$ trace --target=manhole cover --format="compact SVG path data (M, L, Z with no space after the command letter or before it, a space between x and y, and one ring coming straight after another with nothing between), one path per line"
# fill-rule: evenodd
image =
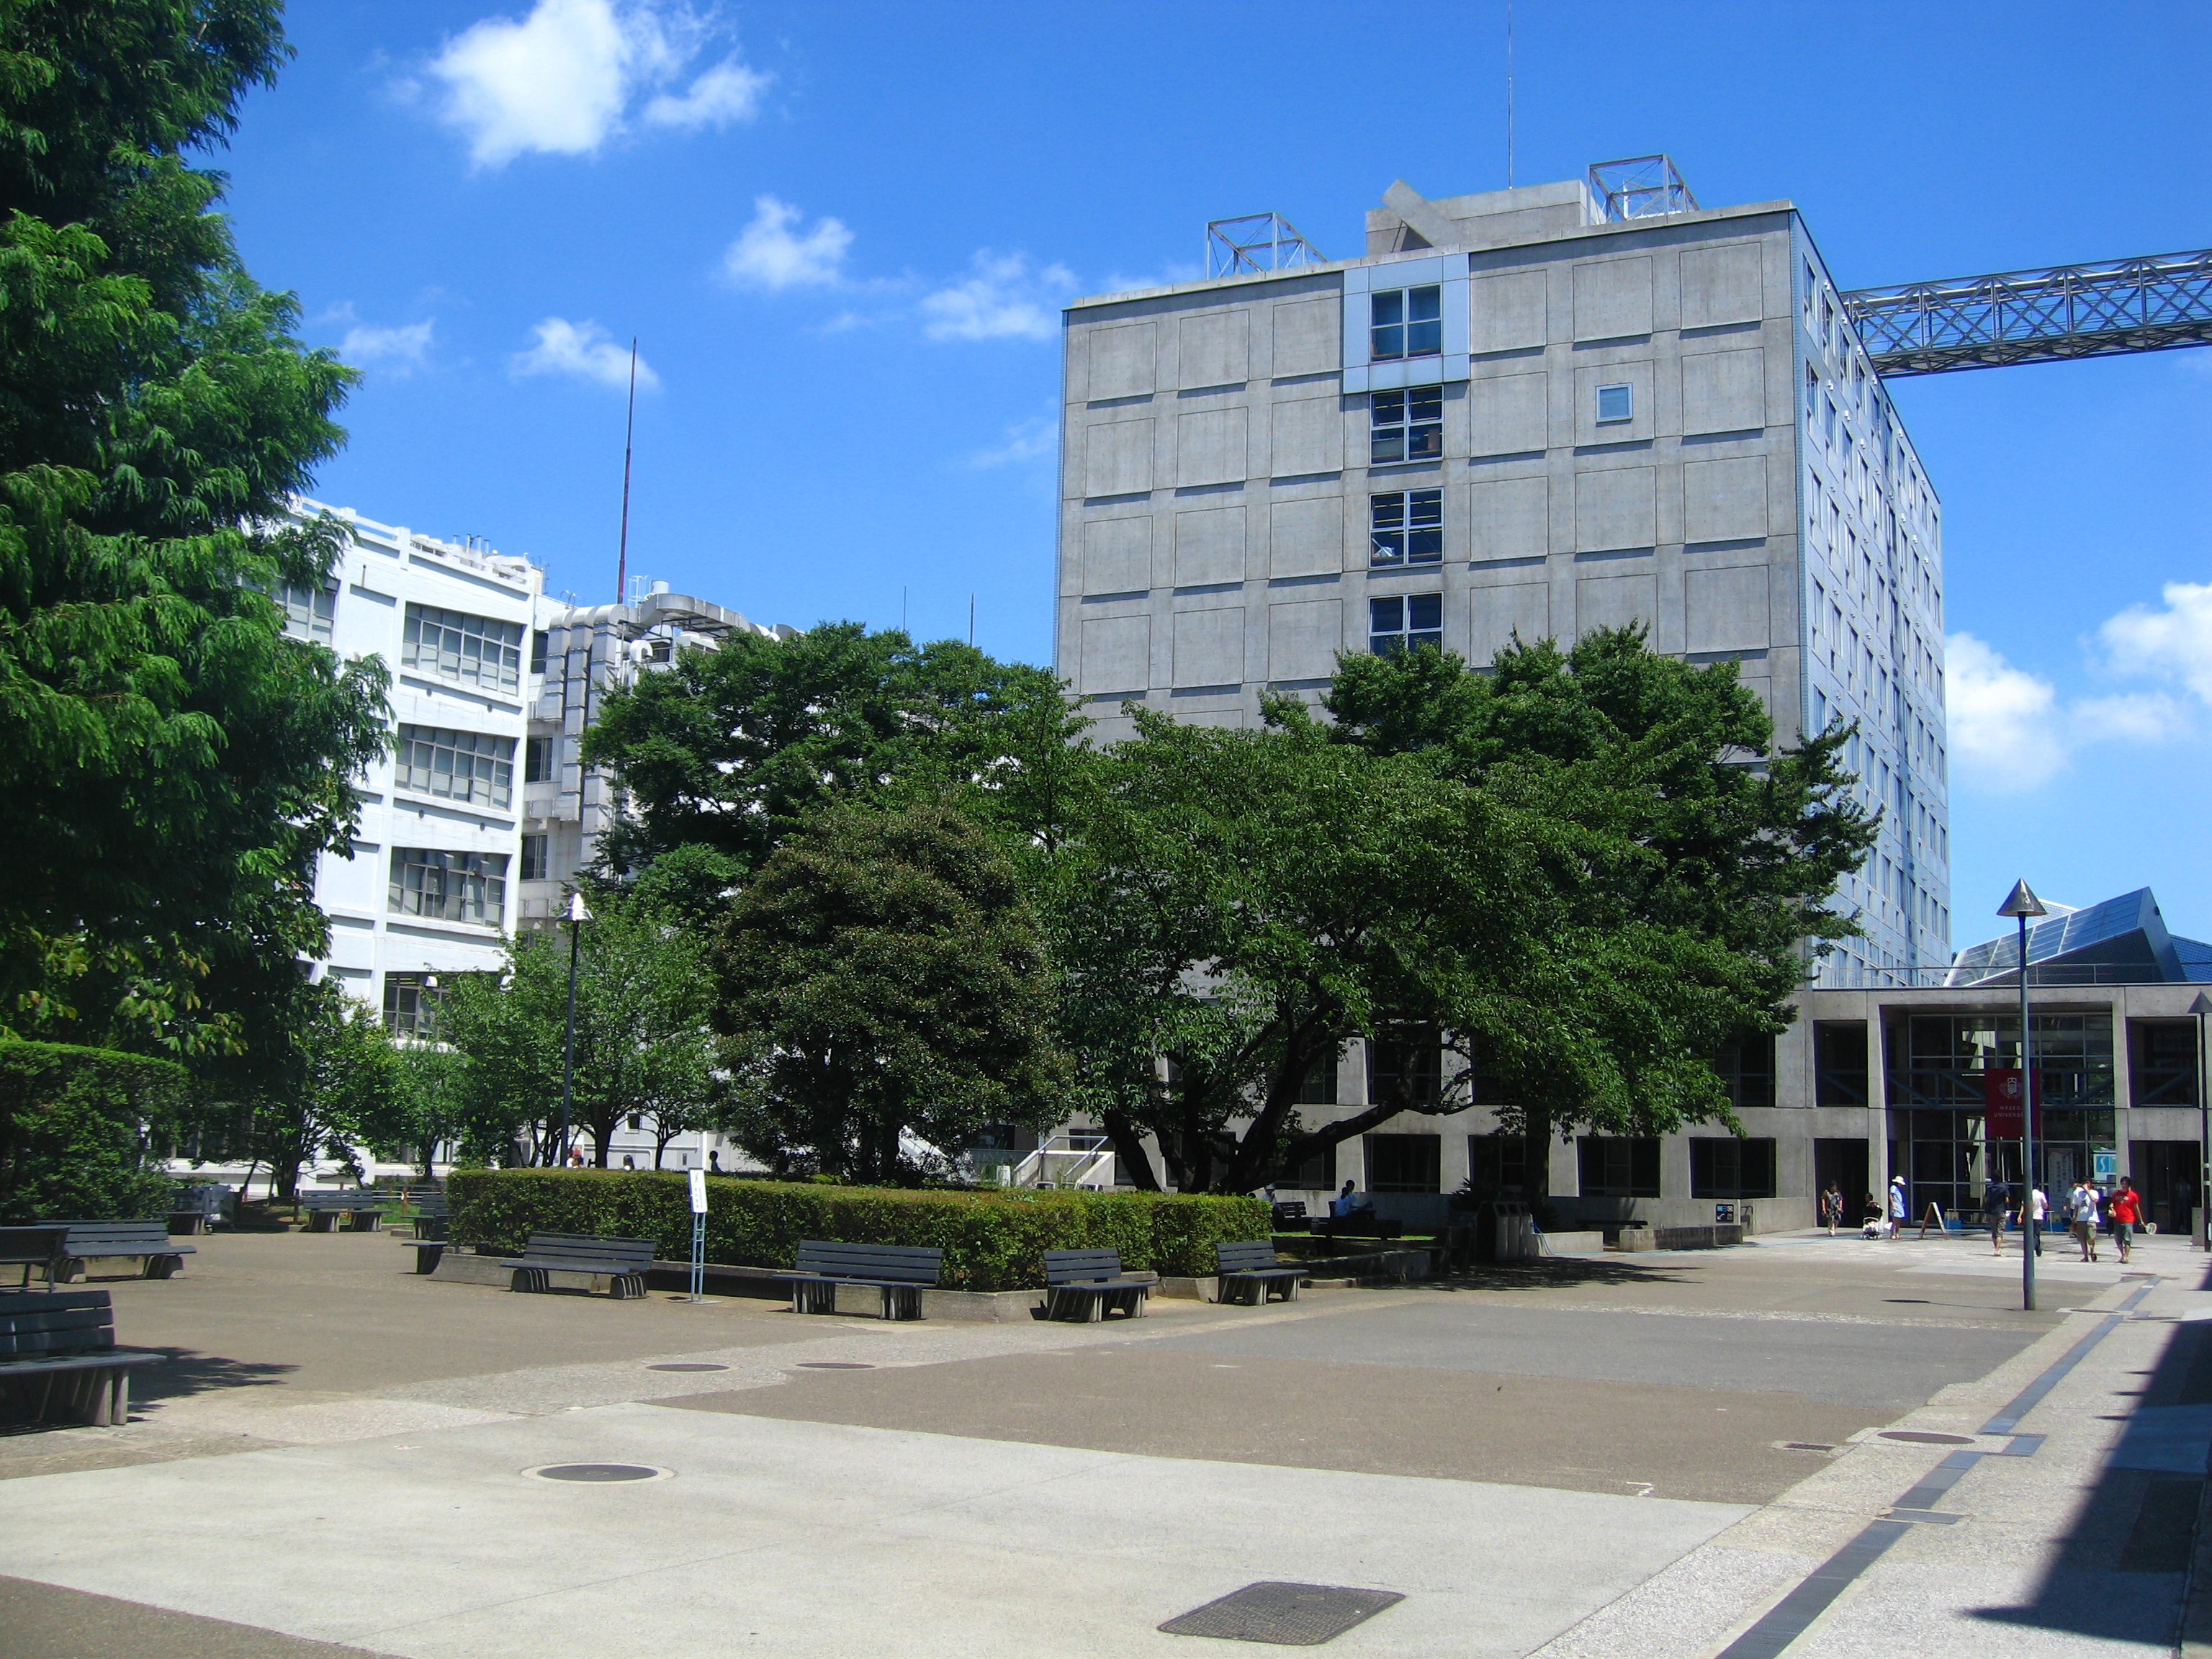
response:
M1836 1445L1826 1443L1787 1442L1780 1443L1780 1449L1795 1450L1820 1452L1824 1453L1837 1450Z
M661 1372L714 1372L728 1370L729 1367L721 1364L695 1362L672 1362L650 1364L645 1368L651 1370Z
M1975 1443L1972 1437L1939 1432L1912 1431L1882 1431L1880 1437L1896 1441L1923 1444L1966 1445Z
M1262 1581L1161 1624L1158 1628L1166 1633L1227 1638L1285 1645L1315 1645L1325 1643L1404 1598L1390 1591Z
M799 1368L812 1369L847 1370L873 1369L873 1365L866 1362L814 1361L811 1362L797 1362Z
M672 1471L651 1466L621 1463L566 1463L541 1466L524 1471L526 1474L542 1480L577 1483L617 1483L649 1480L671 1477Z

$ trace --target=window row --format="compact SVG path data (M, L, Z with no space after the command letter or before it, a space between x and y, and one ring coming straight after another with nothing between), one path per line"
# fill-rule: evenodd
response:
M401 661L405 668L488 690L514 694L520 686L522 624L410 603L405 611Z
M331 587L308 587L283 581L268 591L285 614L285 633L291 636L327 645L332 642L337 590Z
M1376 1194L1435 1194L1442 1191L1442 1135L1430 1133L1374 1133L1363 1136L1359 1146L1341 1146L1334 1165L1327 1154L1311 1160L1280 1184L1292 1189L1322 1191L1350 1178ZM1777 1194L1777 1141L1773 1138L1691 1137L1690 1197L1724 1200L1771 1198ZM1587 1136L1577 1139L1580 1194L1597 1198L1661 1198L1663 1194L1660 1138ZM1547 1146L1520 1135L1494 1134L1468 1136L1469 1189L1492 1195L1515 1190L1538 1199L1547 1195Z
M403 724L398 729L395 748L395 787L409 792L501 809L509 808L512 799L514 739L488 734Z
M395 847L391 852L388 909L392 914L498 929L503 925L508 858L505 854L472 853Z

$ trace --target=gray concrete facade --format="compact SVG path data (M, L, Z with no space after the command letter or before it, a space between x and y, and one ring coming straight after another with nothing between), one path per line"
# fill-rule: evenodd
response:
M1843 894L1869 933L1822 968L1821 984L1873 984L1949 957L1940 509L1905 431L1854 336L1801 216L1786 201L1607 222L1579 181L1430 201L1400 183L1368 216L1364 258L1079 300L1066 308L1056 662L1107 740L1127 732L1129 701L1200 724L1252 724L1263 689L1317 696L1341 653L1373 649L1395 623L1480 664L1515 638L1571 640L1594 627L1642 622L1658 649L1700 663L1732 659L1771 712L1783 744L1834 720L1858 723L1850 757L1868 803L1888 808L1880 847ZM1392 295L1436 291L1434 337L1415 345L1370 332ZM1415 446L1375 424L1408 391L1433 401L1438 453L1394 461ZM1434 519L1434 557L1390 541L1391 517Z

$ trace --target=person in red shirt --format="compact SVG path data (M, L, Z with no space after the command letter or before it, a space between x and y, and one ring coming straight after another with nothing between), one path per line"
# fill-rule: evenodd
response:
M2117 1192L2112 1199L2109 1210L2112 1231L2122 1263L2129 1262L2130 1255L2132 1238L2141 1219L2141 1200L2130 1177L2122 1177Z

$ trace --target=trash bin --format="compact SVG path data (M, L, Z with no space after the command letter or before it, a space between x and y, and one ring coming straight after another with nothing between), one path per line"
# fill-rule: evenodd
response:
M1477 1261L1504 1261L1533 1259L1538 1253L1533 1221L1528 1203L1511 1200L1492 1200L1478 1209L1475 1237Z

